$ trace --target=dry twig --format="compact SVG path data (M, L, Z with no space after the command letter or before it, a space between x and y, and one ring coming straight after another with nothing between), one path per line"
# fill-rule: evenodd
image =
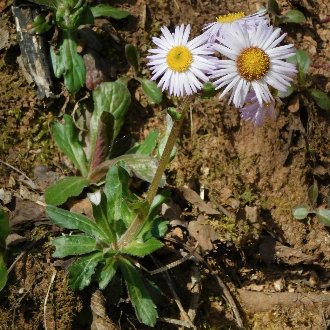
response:
M167 241L173 242L182 246L195 257L197 261L202 263L208 268L210 272L216 279L222 291L223 295L225 299L231 307L237 324L240 328L243 328L243 322L241 317L236 303L228 288L218 275L216 271L214 271L212 267L205 261L201 255L194 250L187 246L187 245L172 238L166 238Z
M47 330L47 317L46 313L47 309L47 303L51 287L55 279L57 272L58 271L54 270L52 275L51 278L47 292L45 299L43 308L44 314L44 329Z
M168 270L165 270L161 273L167 284L169 288L180 311L182 316L185 318L185 322L187 322L189 326L189 328L196 329L197 329L191 321L187 313L184 309L181 303L172 283L172 281L167 271ZM161 265L155 258L151 256L152 260L159 268Z

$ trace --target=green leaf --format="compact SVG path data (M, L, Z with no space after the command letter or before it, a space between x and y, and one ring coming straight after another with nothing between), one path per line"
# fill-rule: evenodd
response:
M292 83L288 88L286 92L284 92L278 91L278 95L280 98L284 98L289 97L295 90L296 92L296 88Z
M134 69L137 73L139 70L139 53L137 49L134 45L130 44L126 44L125 48L125 52L126 58L128 62Z
M91 169L93 169L109 157L113 140L114 117L111 113L107 112L102 112L100 118L98 127L95 147L94 152L92 156L91 163Z
M121 19L125 18L131 14L127 11L119 9L116 8L106 4L99 4L99 5L92 7L91 8L92 13L94 17L94 18L103 16L115 18L113 19Z
M98 129L101 116L103 112L107 112L112 114L114 118L113 133L113 139L115 139L119 132L124 121L124 117L129 106L131 101L130 93L125 84L122 81L118 80L114 82L106 82L102 83L93 91L94 109L90 122L90 141L91 155L93 155L96 146L96 142L98 133Z
M127 154L120 156L102 163L90 173L89 178L91 182L98 182L103 179L103 178L111 167L115 166L118 162L123 161L122 166L128 171L130 175L134 175L139 178L148 182L151 182L155 174L158 165L158 161L153 157L147 155L141 154ZM166 178L164 174L163 175L159 186L162 187L166 184Z
M130 176L124 168L119 165L115 165L109 169L108 173L106 177L105 188L105 193L107 197L108 205L107 218L115 221L122 220L126 225L128 227L136 213L136 211L134 208L134 204L140 200L134 195L134 194L130 192L129 187Z
M96 252L82 257L81 257L74 262L68 269L70 274L69 282L69 286L74 290L81 290L88 286L91 282L92 275L95 273L95 269L97 265L103 258L103 252Z
M128 171L130 175L134 174L137 177L147 182L151 183L154 176L158 167L158 163L157 159L151 156L146 155L137 153L138 154L133 154L123 155L117 158L124 161L122 166ZM166 183L166 178L163 173L159 186L164 187Z
M277 4L276 0L268 0L267 7L268 12L275 15L280 15L280 9L278 3Z
M171 116L168 114L166 114L166 128L164 132L162 133L158 147L157 154L158 159L160 159L162 155L169 136L170 135L173 124L173 120ZM171 160L175 157L176 151L176 147L174 147L171 153L170 160Z
M148 102L151 104L157 104L161 103L162 99L162 92L155 82L145 78L137 78L137 80L141 83L142 89L144 93L148 98Z
M52 23L50 19L47 19L46 21L46 17L44 15L40 14L36 16L33 21L28 24L27 23L26 29L28 33L33 34L41 34L47 32L52 27Z
M96 205L92 204L93 210L93 215L97 225L106 234L107 240L108 243L112 243L115 241L116 237L114 230L115 228L112 227L113 223L112 224L112 219L108 219L107 210L107 200L105 195L102 191L101 196L101 200L99 204L100 205Z
M89 253L94 252L97 248L97 242L95 238L90 236L82 235L71 235L69 236L63 236L56 238L52 240L52 244L56 247L56 251L52 255L53 257L62 258L72 255L80 255Z
M0 250L0 293L5 286L7 282L8 277L8 273L6 265L3 254Z
M302 23L306 21L306 19L302 12L301 12L297 10L289 10L288 12L284 14L281 18L281 21L287 23Z
M311 213L308 209L303 206L298 206L293 209L293 215L295 219L300 220L304 219L309 215L307 214Z
M81 55L77 53L77 44L75 38L75 34L70 31L63 31L63 39L58 51L55 51L53 46L50 49L51 59L54 71L54 73L57 78L64 77L64 83L69 92L72 93L78 92L83 86L85 82L86 72L85 65L83 59Z
M87 1L78 0L76 1L61 1L56 11L55 20L57 25L63 30L67 32L75 32L80 25L89 24L94 24L94 18L91 11L90 6L85 2Z
M118 263L117 259L113 258L109 258L111 259L107 259L105 264L102 268L99 278L99 288L102 290L108 285L116 273L118 267Z
M151 155L157 144L157 140L159 133L158 131L151 131L146 138L141 144L135 146L126 152L126 154L138 154Z
M179 121L182 117L182 113L179 111L174 107L170 107L166 109L168 116L169 114L171 118L175 121Z
M63 204L68 198L78 196L82 193L83 189L89 185L90 183L88 179L79 176L77 177L67 177L60 180L54 184L48 187L45 192L45 200L47 204L53 205L57 206Z
M215 88L213 84L209 82L205 82L207 83L204 83L202 93L202 98L210 98L215 96L218 92Z
M327 94L322 91L317 89L314 89L310 91L310 94L314 100L321 109L329 111L330 109L330 99Z
M77 169L81 172L82 176L86 177L88 172L87 167L87 162L85 154L81 144L80 143L78 137L79 132L75 125L71 116L64 114L64 124L57 123L53 124L51 129L53 137L55 141L60 149L73 163Z
M328 209L319 209L316 211L316 215L319 221L325 225L325 226L330 227L330 210Z
M313 208L317 207L316 206L318 195L318 185L316 180L314 180L313 185L310 186L308 190L308 195L310 203Z
M159 238L164 236L168 228L168 221L160 217L159 216L159 209L162 204L169 198L170 194L170 190L163 190L160 194L156 195L149 209L149 212L143 226L140 231L136 237L137 239L141 239L145 241L153 237Z
M5 241L10 232L9 218L7 213L1 208L1 204L0 207L0 252L2 243L3 242Z
M156 323L158 315L157 312L156 307L152 300L148 291L147 290L139 272L127 259L121 258L119 265L125 281L128 291L129 296L136 313L136 315L139 321L149 326L154 326Z
M310 59L309 55L306 51L302 50L298 49L300 50L297 50L296 55L291 57L286 60L291 63L296 64L298 70L299 80L300 84L305 84L305 78L310 66Z
M311 62L309 54L306 51L298 49L296 53L298 68L298 70L304 73L305 75L308 72L310 65Z
M160 241L155 238L151 238L146 241L138 241L136 240L131 242L129 245L122 248L121 251L123 253L139 257L142 257L152 253L157 250L161 248L164 244Z
M107 238L102 231L95 223L85 216L52 206L48 205L46 208L46 213L49 218L57 225L64 228L71 229L77 229L96 238Z

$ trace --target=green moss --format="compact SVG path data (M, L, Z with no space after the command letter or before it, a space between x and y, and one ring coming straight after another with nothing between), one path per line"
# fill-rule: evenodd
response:
M231 218L224 215L218 220L208 220L208 222L211 226L219 235L219 239L222 240L223 237L230 235L231 239L234 240L238 237L239 233L238 234L238 229L235 220Z

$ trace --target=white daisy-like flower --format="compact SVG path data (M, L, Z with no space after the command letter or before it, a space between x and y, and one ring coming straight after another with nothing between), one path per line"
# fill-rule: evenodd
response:
M153 41L159 48L148 50L152 55L147 56L149 63L147 64L151 69L153 75L151 79L155 80L161 77L158 83L158 86L168 91L170 95L179 96L190 95L195 93L202 88L204 82L207 82L209 79L206 73L213 70L218 60L215 57L211 56L213 52L206 40L205 36L199 36L189 41L188 40L190 33L190 24L185 27L183 23L181 26L177 26L174 33L170 33L167 27L161 27L162 36L159 38L153 37Z
M277 97L269 103L266 103L261 106L258 101L254 91L250 91L247 95L246 99L246 103L244 107L239 109L241 118L246 121L250 121L256 127L262 126L268 116L272 120L276 120L277 112L275 106L275 102L282 104L279 98Z
M238 26L232 31L228 31L225 38L221 39L221 44L215 44L214 48L229 59L218 61L217 69L211 73L211 78L215 79L214 84L216 89L226 86L220 96L220 98L232 90L229 102L233 102L238 109L243 106L247 95L251 88L253 89L260 105L271 102L273 97L269 89L268 85L281 92L286 92L297 72L295 65L285 61L286 58L295 55L295 50L292 44L280 46L277 45L285 38L286 34L281 34L281 29L266 25L260 24L252 34L240 26Z
M205 32L203 33L207 36L208 42L212 43L216 41L217 38L222 38L227 31L229 31L237 25L245 25L247 29L254 28L261 23L268 23L269 21L265 15L268 10L264 9L252 14L246 16L243 11L240 12L230 13L216 17L216 21L211 23L206 24L203 29Z

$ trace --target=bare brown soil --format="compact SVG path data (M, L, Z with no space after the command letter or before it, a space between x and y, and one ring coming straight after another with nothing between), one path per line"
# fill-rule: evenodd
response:
M194 246L196 239L201 247L197 250L228 286L237 304L239 313L247 329L327 329L330 323L329 282L330 239L329 230L312 217L307 221L296 221L292 215L292 208L308 202L308 188L316 179L320 190L317 206L330 207L330 124L330 115L319 108L310 100L304 99L297 110L290 110L294 100L285 100L276 122L269 122L257 129L240 120L238 111L217 98L208 100L196 98L183 128L177 154L168 172L168 181L172 190L172 224L170 236L183 239L189 246ZM18 219L20 200L34 197L24 190L17 171L0 163L0 185L15 196L6 207L10 210L12 220L16 221L13 231L27 240L11 248L9 266L22 251L27 251L12 269L7 286L1 293L0 308L0 329L43 329L45 316L48 329L89 329L94 317L90 305L92 288L82 293L75 293L68 289L66 275L51 256L50 236L55 236L58 232L44 216L34 210L26 213ZM19 53L10 6L2 5L0 28L9 32L8 43L0 52L0 158L34 179L36 166L46 165L53 175L66 173L71 170L52 142L49 131L49 123L65 111L70 113L76 101L85 94L68 97L64 95L52 102L37 100L35 87L27 83L16 60ZM137 0L133 1L112 1L111 4L129 9L133 16L121 22L113 22L116 32L125 42L135 44L140 50L142 60L151 44L151 38L163 24L170 27L180 23L190 23L194 34L198 34L203 24L228 11L243 11L251 13L264 4L257 1L207 1L195 0L153 1ZM330 4L322 0L297 2L298 1L279 1L283 12L295 6L305 14L307 22L302 25L289 24L281 26L288 34L287 40L308 52L312 59L311 72L317 87L328 92L330 88L329 16ZM236 324L231 305L226 302L215 277L199 262L199 273L202 285L195 321L196 329L235 329ZM145 137L151 128L163 129L164 115L163 110L170 101L165 101L162 107L150 107L138 88L132 84L134 100L128 114L124 131L138 140ZM176 290L184 306L188 309L193 289L188 286L195 263L189 260L170 272ZM110 318L123 329L142 329L126 300L117 307L107 306ZM174 300L160 275L154 279L159 282L167 296L157 302L161 317L181 319ZM204 191L204 200L215 213L184 193L184 186L198 193ZM163 265L179 257L167 250L155 255ZM179 327L160 321L156 326L160 329L175 329ZM194 231L189 225L198 219L203 223ZM45 315L43 303L52 282ZM118 67L119 74L129 74L125 68ZM208 229L203 236L199 233L206 225Z

